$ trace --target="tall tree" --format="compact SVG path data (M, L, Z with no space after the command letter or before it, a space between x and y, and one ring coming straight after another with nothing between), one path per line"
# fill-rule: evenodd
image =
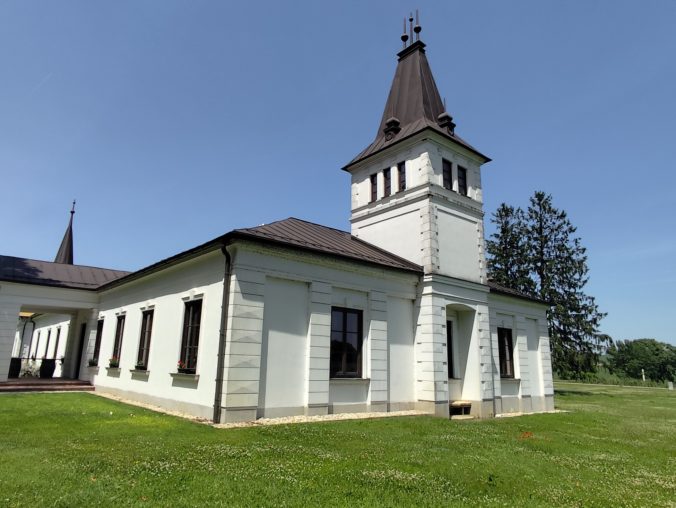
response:
M526 244L524 214L522 210L503 203L498 208L494 214L492 221L496 224L496 230L487 241L488 263L488 270L493 281L500 285L518 290L531 295L535 291L535 286L530 276L528 248Z
M506 214L512 208L503 204L492 218L498 229L489 242L489 276L497 282L513 289L522 291L549 303L548 320L553 368L563 377L573 377L582 373L595 371L599 353L610 341L610 337L598 333L600 321L606 314L600 312L594 298L583 292L588 279L586 250L575 235L576 229L570 222L565 211L553 207L551 195L537 192L532 196L526 213L514 208L507 221ZM510 248L514 245L511 264L502 260L510 255ZM519 280L523 273L527 273L530 284ZM494 248L504 244L505 250ZM510 267L510 271L505 270L505 266Z

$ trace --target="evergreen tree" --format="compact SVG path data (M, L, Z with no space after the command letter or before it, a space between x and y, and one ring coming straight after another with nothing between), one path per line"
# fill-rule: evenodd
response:
M496 226L496 230L487 241L488 265L488 271L492 280L499 285L518 290L531 295L535 289L534 283L530 276L530 270L528 262L529 257L526 243L524 215L522 210L502 203L493 215L492 221Z
M489 276L498 283L524 292L549 303L548 320L553 369L563 377L573 377L596 370L598 355L611 339L607 336L598 333L599 322L606 314L600 312L594 298L583 292L588 279L586 250L575 235L576 229L570 222L565 211L556 209L553 205L551 196L537 191L531 198L526 213L501 204L492 221L499 227L489 242ZM525 272L531 283L524 283L521 278ZM513 261L504 261L511 255Z

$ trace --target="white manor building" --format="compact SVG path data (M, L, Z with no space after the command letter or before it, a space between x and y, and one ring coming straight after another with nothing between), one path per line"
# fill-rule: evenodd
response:
M552 376L545 304L487 281L484 247L481 166L490 160L455 134L455 126L440 98L421 41L405 42L375 141L343 168L351 177L351 234L293 218L254 228L238 229L133 273L72 265L72 217L55 263L0 255L0 382L33 371L47 359L57 363L53 375L89 381L97 390L222 422L292 415L418 409L443 418L458 409L482 417L511 412L542 412L554 408Z

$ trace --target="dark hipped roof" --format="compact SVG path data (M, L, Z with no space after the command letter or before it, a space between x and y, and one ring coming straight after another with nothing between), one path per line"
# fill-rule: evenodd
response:
M100 289L108 289L139 278L167 267L217 249L238 239L290 247L389 268L422 273L422 267L359 239L346 232L294 218L286 219L253 228L237 229L190 249L165 259L103 285Z
M232 234L237 237L282 244L355 260L400 269L422 272L422 267L357 238L346 232L294 218L290 218L252 228L234 230Z
M399 60L380 124L374 141L343 168L347 169L358 162L369 157L426 129L430 129L460 145L488 161L491 160L454 133L454 129L440 126L439 115L446 112L425 54L425 44L420 41L416 41L397 54ZM388 136L385 129L392 118L399 120L399 131Z
M489 280L487 285L489 286L490 292L501 294L508 296L516 297L527 300L547 305L549 305L548 302L532 296L517 290L503 286L491 280Z
M44 261L0 255L0 280L4 281L76 289L96 290L102 285L129 274L129 272L117 270Z

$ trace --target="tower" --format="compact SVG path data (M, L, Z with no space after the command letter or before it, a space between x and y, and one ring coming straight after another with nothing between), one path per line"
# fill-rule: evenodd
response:
M470 405L473 414L486 415L494 413L490 405L495 396L495 367L491 352L493 348L489 327L488 287L485 267L481 170L481 166L491 160L456 134L455 124L440 96L426 56L425 45L420 39L420 25L409 16L409 34L404 23L403 48L398 54L397 66L380 124L373 142L342 169L351 174L351 226L353 235L422 266L424 275L418 288L414 353L417 407L442 417L449 414L451 402Z
M63 238L54 260L55 263L69 264L73 265L73 218L75 211L75 201L73 201L69 222Z
M425 53L425 44L419 40L420 27L410 16L410 42L404 23L403 48L398 54L398 64L379 127L373 142L342 169L351 174L351 222L353 235L423 266L426 274L435 274L485 284L486 274L484 252L481 165L491 160L456 134L453 120L441 99Z

